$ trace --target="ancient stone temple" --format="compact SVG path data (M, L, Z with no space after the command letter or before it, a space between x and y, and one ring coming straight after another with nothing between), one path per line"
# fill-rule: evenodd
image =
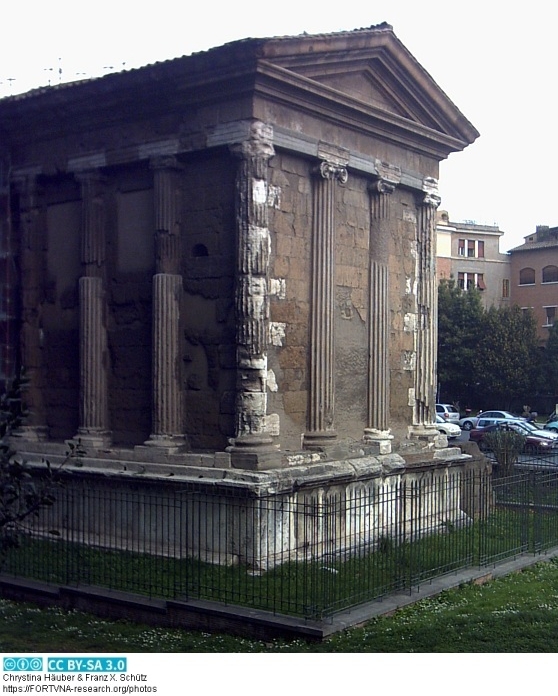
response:
M25 398L31 412L17 445L26 453L51 454L68 439L80 440L93 468L124 461L190 467L269 472L319 462L343 462L349 457L394 457L441 461L455 453L435 428L436 331L435 213L440 200L437 186L439 162L473 142L479 134L398 39L390 25L326 35L242 40L205 52L99 78L45 88L0 100L1 157L10 197L1 227L18 269L19 331L10 341L28 378Z

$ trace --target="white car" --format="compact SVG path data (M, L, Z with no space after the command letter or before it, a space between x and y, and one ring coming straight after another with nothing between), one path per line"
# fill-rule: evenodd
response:
M436 413L441 416L444 420L446 422L450 421L455 423L459 420L460 416L459 412L457 408L450 404L436 404Z
M453 422L447 421L441 416L437 414L436 419L436 427L441 433L446 435L448 439L454 439L461 435L461 429L458 425Z

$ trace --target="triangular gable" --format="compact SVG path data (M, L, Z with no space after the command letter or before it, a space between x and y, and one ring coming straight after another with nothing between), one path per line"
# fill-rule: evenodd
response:
M362 102L363 106L391 114L463 142L464 146L473 142L480 135L476 130L395 35L390 25L384 24L368 29L327 35L290 37L267 40L259 57L264 58L272 64L344 94L350 99Z

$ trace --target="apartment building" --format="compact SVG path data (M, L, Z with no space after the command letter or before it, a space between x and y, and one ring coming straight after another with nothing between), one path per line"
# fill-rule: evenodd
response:
M541 226L537 226L534 234L526 236L523 244L510 250L510 269L511 291L513 303L525 309L531 308L535 314L539 339L544 344L548 337L548 332L558 315L558 227Z
M508 254L499 252L500 240L504 233L498 226L481 225L471 221L463 222L451 222L447 211L441 209L437 214L437 249L438 279L453 277L461 288L466 289L476 287L481 291L483 304L486 308L492 305L502 306L510 303L510 258Z

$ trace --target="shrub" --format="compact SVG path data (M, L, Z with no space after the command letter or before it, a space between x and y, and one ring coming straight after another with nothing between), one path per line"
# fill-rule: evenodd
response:
M500 468L502 475L512 474L514 465L517 461L519 456L524 449L525 439L521 434L511 430L496 430L486 434L484 438L487 448L493 451L494 456Z
M46 470L39 475L34 475L30 466L18 458L11 445L11 438L25 418L25 413L20 396L21 380L15 380L13 384L0 398L0 571L3 566L10 551L20 545L21 536L25 531L25 521L32 516L38 516L41 510L54 504L56 487L59 481L58 475L63 463L54 471L47 460L42 460ZM78 448L71 444L69 457L74 456Z

